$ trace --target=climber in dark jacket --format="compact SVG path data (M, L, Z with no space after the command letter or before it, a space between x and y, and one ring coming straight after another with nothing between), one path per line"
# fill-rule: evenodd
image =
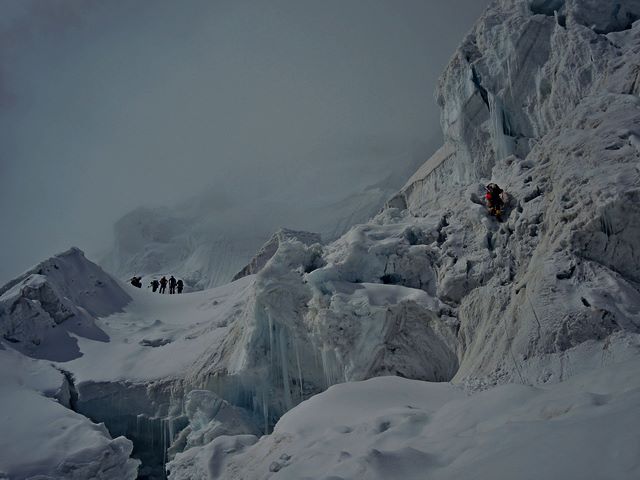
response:
M177 293L180 294L182 293L184 285L183 281L180 278L177 282L176 287L177 285Z
M163 294L166 293L167 280L165 276L163 276L160 281L160 289L159 293Z
M150 287L152 288L152 292L154 292L155 293L158 289L160 284L158 280L154 279L151 283L150 281Z
M142 283L141 281L142 277L133 276L130 280L131 285L136 286L134 287L140 288L142 287Z
M176 280L173 275L172 275L169 280L169 294L175 294Z

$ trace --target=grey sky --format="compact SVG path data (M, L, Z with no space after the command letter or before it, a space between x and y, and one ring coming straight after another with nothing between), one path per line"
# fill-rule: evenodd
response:
M0 13L0 284L51 254L75 245L94 253L109 245L114 220L138 205L173 204L209 188L226 203L257 202L276 193L283 198L299 198L302 206L316 198L338 198L429 154L440 128L433 93L439 72L489 0L266 0L244 1L189 0L185 1L1 0Z

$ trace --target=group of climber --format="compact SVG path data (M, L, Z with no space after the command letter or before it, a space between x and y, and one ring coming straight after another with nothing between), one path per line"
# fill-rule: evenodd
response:
M169 294L182 294L184 287L184 282L180 279L177 280L172 274L168 280L164 275L160 280L155 279L151 281L148 287L152 289L152 292L157 292L165 295L167 286L169 287ZM138 288L142 288L142 277L133 276L130 280L130 284Z

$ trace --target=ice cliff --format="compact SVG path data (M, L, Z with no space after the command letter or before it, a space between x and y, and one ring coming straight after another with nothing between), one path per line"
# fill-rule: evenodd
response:
M445 265L438 291L457 310L460 369L455 378L512 376L514 368L502 364L513 352L525 376L534 382L563 377L573 350L593 347L592 341L601 341L605 350L616 344L620 332L637 332L640 322L635 306L640 299L637 290L639 214L638 142L639 118L638 24L640 2L549 1L500 1L493 4L463 42L443 74L436 96L441 109L445 146L420 175L411 179L392 203L407 207L408 215L420 217L439 211L447 225L442 231L444 238L438 256ZM492 180L505 187L511 198L508 215L503 225L485 217L479 202L482 184Z

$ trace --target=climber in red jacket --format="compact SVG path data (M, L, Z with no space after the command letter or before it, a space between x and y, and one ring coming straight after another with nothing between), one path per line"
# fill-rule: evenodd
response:
M485 197L487 206L489 213L499 219L500 219L504 205L503 200L501 196L503 191L496 183L491 183L486 186L486 192Z

